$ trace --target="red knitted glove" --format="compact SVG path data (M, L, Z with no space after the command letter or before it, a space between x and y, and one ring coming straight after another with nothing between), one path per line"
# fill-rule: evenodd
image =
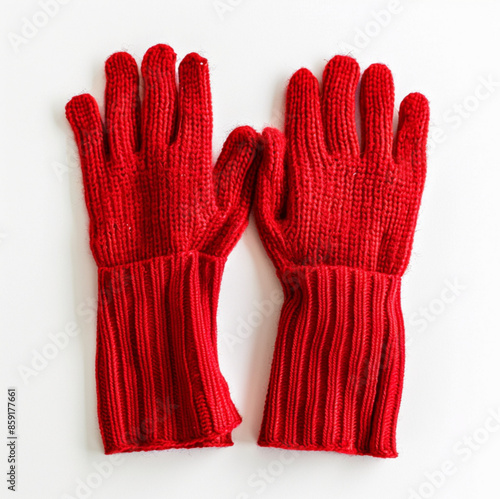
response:
M257 134L249 126L234 130L227 140L216 166L212 169L212 110L207 60L194 53L187 55L179 66L179 94L175 82L175 52L164 44L148 49L141 68L144 83L144 100L140 111L138 70L134 59L126 53L115 53L106 61L105 128L102 124L96 101L88 94L77 96L67 104L66 114L75 134L81 158L86 202L90 219L90 245L99 269L96 372L99 422L106 453L199 446L226 446L232 444L230 432L242 420L231 400L227 384L219 370L216 337L216 311L221 278L226 258L246 227L254 183Z
M325 67L321 99L317 79L306 69L299 70L290 81L287 94L285 137L275 129L264 130L265 151L257 186L257 223L265 247L275 265L285 293L259 444L265 446L312 450L333 450L345 453L389 457L397 457L395 432L402 387L404 363L404 329L400 303L400 281L408 263L425 176L426 160L425 148L429 115L427 99L419 93L409 94L401 104L398 131L394 149L392 128L394 99L393 79L387 67L380 64L371 65L363 75L360 95L363 147L360 154L355 123L355 93L359 77L359 67L353 58L336 56Z

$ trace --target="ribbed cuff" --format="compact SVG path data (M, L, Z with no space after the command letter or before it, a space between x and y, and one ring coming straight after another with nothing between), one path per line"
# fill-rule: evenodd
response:
M400 303L400 277L343 267L322 266L318 267L300 267L284 273L281 278L285 292L264 414L258 445L303 450L330 450L349 454L368 455L379 457L396 457L396 425L401 396L404 370L404 327Z
M225 260L217 257L192 252L157 258L116 267L99 269L99 295L97 337L96 372L99 423L106 454L136 451L188 447L223 446L232 445L230 431L241 422L241 418L231 400L227 384L219 370L216 333L216 314L221 278Z

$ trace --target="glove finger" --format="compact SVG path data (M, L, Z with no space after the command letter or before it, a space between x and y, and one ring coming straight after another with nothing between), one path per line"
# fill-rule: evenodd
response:
M317 184L323 184L323 179L331 174L327 166L331 165L331 159L326 148L322 120L319 87L316 77L308 70L304 68L296 72L292 77L288 87L286 103L285 135L286 139L287 185L288 192L287 205L287 217L299 220L309 216L311 199L316 195Z
M362 77L360 98L362 129L363 147L364 153L375 154L385 156L392 155L393 133L394 95L394 85L392 75L389 69L384 64L372 64L364 73Z
M108 137L111 157L118 162L126 162L137 151L139 139L138 135L139 127L139 78L137 65L132 56L124 52L114 54L107 59L105 67L106 77L105 102L106 132Z
M330 153L355 156L359 155L359 144L356 130L355 113L355 96L360 74L359 66L355 59L345 56L336 56L326 65L323 75L323 83L322 106L326 145Z
M285 137L279 130L272 128L266 128L263 132L263 153L261 163L257 177L256 200L256 219L260 230L264 230L276 238L280 232L279 227L279 222L282 218L285 207L286 186L285 181Z
M212 126L212 110L208 61L194 52L186 56L179 65L179 110L180 114L179 135L180 146L189 148L202 160L202 164L211 168Z
M407 165L418 178L425 176L425 169L426 145L430 115L428 99L420 93L412 93L405 97L400 106L398 130L396 135L395 156L396 162L403 167Z
M160 44L150 48L146 53L141 64L141 70L144 82L144 96L142 122L143 147L146 152L151 151L158 147L162 148L172 142L175 131L175 125L177 109L177 94L175 74L176 55L172 48L166 45Z
M292 163L303 162L308 156L320 159L324 149L324 142L318 80L309 70L302 68L295 73L290 80L287 90L285 124L285 134L288 146L293 159Z
M105 173L105 147L103 126L100 115L97 103L91 95L87 94L83 94L72 98L66 105L66 116L73 130L80 157L84 186L88 202L89 212L92 213L92 207L99 203L97 194L103 177Z
M256 164L255 160L259 143L258 133L249 126L235 128L227 138L213 172L215 195L216 202L222 212L227 214L231 211L239 216L247 219L253 196L256 171Z

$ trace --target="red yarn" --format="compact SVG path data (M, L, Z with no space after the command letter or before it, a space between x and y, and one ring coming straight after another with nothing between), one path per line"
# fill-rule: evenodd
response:
M395 433L404 372L404 329L400 301L400 281L408 263L426 171L426 142L429 116L428 101L419 93L410 94L401 103L397 136L393 147L394 86L391 73L385 65L373 64L363 74L360 97L363 149L359 149L355 120L355 94L360 72L356 60L338 55L330 61L324 71L322 96L315 77L306 69L301 69L291 77L287 93L285 136L273 129L264 130L265 145L263 162L257 181L256 217L262 240L277 269L285 294L259 442L263 446L313 450L326 450L383 457L397 457Z
M212 167L212 115L208 65L205 59L194 53L187 55L179 66L179 93L175 81L175 54L169 46L158 45L146 51L141 68L144 84L144 100L140 109L138 69L134 59L126 53L115 53L106 61L105 128L101 121L96 101L88 93L75 97L66 106L67 117L73 129L80 153L86 202L90 220L90 245L99 269L99 293L96 368L99 423L106 453L181 447L232 445L230 431L242 421L231 400L227 384L219 370L216 337L216 313L220 281L226 259L247 225L255 178L255 154L258 136L250 127L237 128L228 137L216 166Z

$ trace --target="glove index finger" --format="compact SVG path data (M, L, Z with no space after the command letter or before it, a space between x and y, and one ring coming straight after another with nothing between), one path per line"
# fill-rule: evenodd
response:
M179 66L179 128L177 140L186 148L197 151L206 166L211 165L212 129L212 107L208 61L196 53L190 53L184 57Z

